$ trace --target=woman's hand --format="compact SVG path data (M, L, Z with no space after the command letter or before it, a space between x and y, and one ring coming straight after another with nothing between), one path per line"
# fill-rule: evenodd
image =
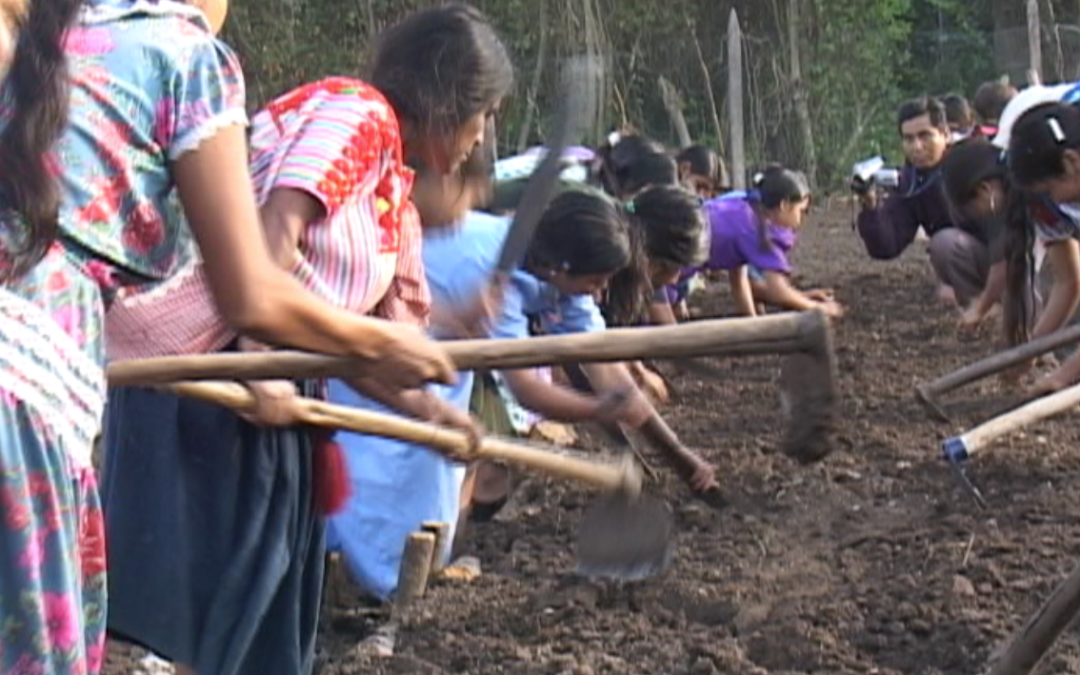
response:
M1059 370L1056 370L1051 373L1039 379L1027 389L1026 393L1032 398L1040 398L1060 391L1074 384L1069 377Z
M835 292L831 289L813 289L806 292L806 296L812 300L822 303L834 301L835 297Z
M432 411L427 421L431 423L452 428L462 432L466 435L469 443L466 453L442 453L451 459L462 462L467 462L472 460L483 439L484 430L481 424L467 412L461 410L444 400L440 399L432 407Z
M719 484L716 478L714 467L699 457L692 453L694 469L687 480L687 483L694 492L700 494L707 492L713 489L719 488Z
M290 426L299 423L300 411L298 404L299 397L294 382L283 380L273 380L271 381L248 381L242 384L253 394L255 400L250 410L239 414L242 418L251 423L262 426Z
M416 389L430 382L453 384L456 380L456 370L452 361L439 343L431 340L417 327L407 324L386 321L379 322L382 341L379 357L373 361L371 370L364 376L379 380L389 387L401 389Z
M958 323L958 333L963 338L969 338L977 333L987 315L982 309L978 301L963 311Z
M834 300L827 300L818 304L819 308L830 318L835 319L839 319L843 317L845 313L844 306Z

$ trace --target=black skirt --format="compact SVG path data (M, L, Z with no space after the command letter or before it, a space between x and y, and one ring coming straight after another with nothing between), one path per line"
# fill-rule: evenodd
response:
M141 645L165 659L216 675L294 675L312 672L324 566L325 523L315 510L311 430L303 428L264 428L251 425L224 408L152 390L116 388L109 392L102 491L105 510L109 568L109 631L115 637ZM316 394L314 382L301 385L303 395Z

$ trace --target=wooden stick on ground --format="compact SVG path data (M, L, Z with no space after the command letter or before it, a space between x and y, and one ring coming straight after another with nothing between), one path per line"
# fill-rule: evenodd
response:
M1028 621L990 670L988 675L1029 675L1053 646L1060 635L1080 614L1080 566L1077 566Z
M1004 436L1042 420L1067 411L1080 405L1080 385L1077 385L1029 402L1000 416L993 418L955 438L945 441L946 445L959 443L963 450L964 457L975 454Z
M438 574L444 566L445 557L449 554L448 547L450 540L450 527L449 523L441 522L424 522L421 526L422 530L430 533L435 536L435 543L430 566L432 574Z
M985 378L1005 371L1024 362L1059 348L1080 342L1080 325L1069 327L1038 339L1005 351L1000 352L948 374L936 380L918 386L916 392L920 400L936 418L948 422L948 417L941 408L937 400L940 395Z

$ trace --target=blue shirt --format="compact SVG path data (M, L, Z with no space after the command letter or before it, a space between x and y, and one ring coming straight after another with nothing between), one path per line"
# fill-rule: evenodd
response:
M469 214L460 228L425 237L423 258L434 303L452 303L460 306L472 301L493 276L510 224L508 218L473 212ZM490 336L494 338L524 338L529 336L529 317L538 317L545 331L552 334L565 334L603 330L607 326L594 299L591 295L568 295L522 269L511 273L500 314L493 323Z
M327 549L340 551L355 581L367 591L385 600L396 590L401 557L407 537L425 521L448 522L451 527L451 540L459 511L459 497L465 469L422 446L372 436L342 432L336 437L346 454L352 488L350 498L343 510L328 520ZM469 213L461 227L425 233L423 259L434 305L463 307L474 301L492 278L510 225L508 219L480 213ZM553 334L604 329L604 322L594 301L590 296L568 296L524 271L513 272L504 296L504 304L491 335L504 338L528 337L528 315L538 315L546 330ZM453 387L433 387L433 391L460 410L468 410L473 386L473 372L462 372ZM332 379L329 384L330 401L376 411L394 413L355 392L346 384Z

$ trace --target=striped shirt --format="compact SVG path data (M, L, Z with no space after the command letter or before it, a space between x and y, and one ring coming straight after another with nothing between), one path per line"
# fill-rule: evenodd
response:
M317 199L324 209L323 217L307 224L299 237L298 256L290 271L310 290L341 309L424 326L430 313L430 297L422 265L420 218L409 198L414 176L404 163L399 124L390 105L378 91L363 82L344 78L332 78L309 84L276 99L252 118L251 171L256 198L261 205L275 189L297 189ZM118 300L110 310L110 324L119 328L108 335L109 358L115 359L213 351L222 348L235 336L217 313L200 263L196 261L173 279L145 293Z

